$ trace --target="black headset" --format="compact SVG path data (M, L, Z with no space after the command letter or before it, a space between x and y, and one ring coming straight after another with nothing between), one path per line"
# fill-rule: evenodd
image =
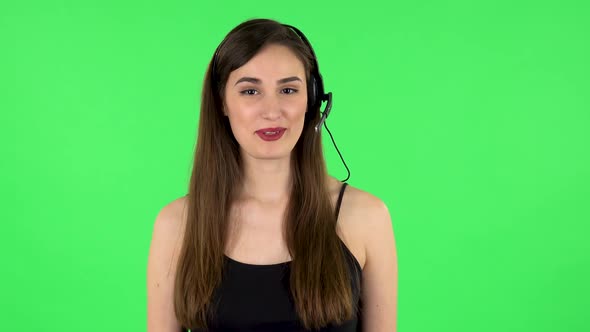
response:
M350 177L350 171L341 154L325 121L330 113L332 105L332 92L325 93L324 90L322 77L319 71L319 67L316 56L310 43L303 33L295 27L287 24L281 24L296 33L308 48L311 52L313 61L311 70L311 74L307 84L308 100L308 110L319 108L324 101L327 102L323 112L320 111L321 115L320 121L314 126L315 132L319 132L323 123L347 171L347 177L340 182L346 182ZM215 51L214 58L212 62L212 73L213 78L217 77L216 69L216 65L219 49L223 43L222 42Z
M330 112L332 104L332 92L325 93L324 90L322 77L319 71L319 67L316 56L310 43L302 32L294 26L283 24L283 26L287 27L294 31L307 46L311 53L313 62L312 64L311 73L308 84L308 109L314 109L321 106L322 102L326 101L327 103L320 120L315 127L316 133L320 130L322 125L328 116Z

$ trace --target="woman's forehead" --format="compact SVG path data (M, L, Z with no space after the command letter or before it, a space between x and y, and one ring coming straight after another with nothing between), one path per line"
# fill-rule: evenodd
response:
M245 64L231 72L229 79L237 80L243 76L253 77L265 81L271 80L273 81L292 76L304 76L305 72L304 65L294 52L286 46L278 45L271 45L262 49Z

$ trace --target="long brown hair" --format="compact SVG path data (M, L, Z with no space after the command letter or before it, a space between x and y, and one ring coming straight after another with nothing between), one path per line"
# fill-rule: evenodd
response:
M277 44L289 47L303 63L309 80L313 56L309 49L295 32L276 21L267 19L253 19L240 24L230 31L211 60L204 81L202 93L198 137L189 187L187 217L183 243L177 267L174 290L175 313L182 326L190 328L208 328L208 321L213 318L213 292L221 283L230 207L237 198L237 190L242 183L243 175L238 142L233 135L228 119L222 113L225 85L231 72L245 64L266 45ZM290 197L286 208L283 235L292 258L289 284L297 312L305 329L317 329L330 323L339 324L353 317L357 309L353 301L349 272L336 229L336 217L327 186L328 176L322 149L321 135L313 130L320 117L319 107L306 111L302 133L292 152L291 162L292 172Z

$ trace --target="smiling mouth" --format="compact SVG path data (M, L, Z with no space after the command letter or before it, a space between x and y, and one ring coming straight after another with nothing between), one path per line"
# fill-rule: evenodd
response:
M278 127L274 128L266 128L256 131L256 133L261 133L267 135L275 135L281 133L281 132L286 130L286 128Z
M255 133L261 138L266 141L272 141L280 139L283 135L286 130L285 128L280 128L282 129L268 130L260 130Z

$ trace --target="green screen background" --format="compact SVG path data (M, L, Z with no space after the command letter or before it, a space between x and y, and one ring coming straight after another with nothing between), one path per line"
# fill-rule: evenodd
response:
M583 1L477 1L364 2L308 1L286 2L104 1L4 2L0 5L0 168L1 218L0 330L89 331L146 331L146 267L153 223L161 206L186 193L198 123L199 94L205 69L217 45L231 28L248 18L267 17L299 27L314 45L327 91L334 93L334 105L327 123L352 173L349 183L381 198L390 209L399 258L398 331L590 331L590 276L590 208L589 5ZM331 175L344 180L346 172L324 129L324 146Z

